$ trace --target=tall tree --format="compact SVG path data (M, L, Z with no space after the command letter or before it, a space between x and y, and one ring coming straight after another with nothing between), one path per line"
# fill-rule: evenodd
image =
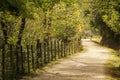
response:
M25 1L21 0L16 0L18 1L14 0L10 1L11 0L1 0L0 3L0 14L1 12L0 20L3 33L5 43L7 43L8 35L8 26L14 26L10 24L14 24L14 22L10 21L7 20L8 16L7 19L5 16L9 15L19 17L21 17L21 25L19 31L17 44L20 45L21 43L21 41L23 33L25 26L25 18L32 18L33 17L32 14L32 10L30 6L31 4L32 6L32 1L28 0L23 0Z

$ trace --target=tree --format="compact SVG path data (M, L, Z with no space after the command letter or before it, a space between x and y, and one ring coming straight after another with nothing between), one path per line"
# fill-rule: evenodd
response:
M16 0L18 1L14 0L11 1L7 0L1 0L0 3L0 13L1 17L0 15L1 29L2 29L5 43L8 43L8 39L9 35L8 37L9 34L8 33L10 29L8 29L9 25L10 27L14 27L15 22L12 22L15 20L9 18L17 18L21 19L21 24L18 35L18 39L17 44L20 45L21 43L22 38L24 29L25 27L25 19L28 18L33 18L32 12L32 8L30 7L33 3L29 0L30 1L26 0L22 1L24 0ZM22 18L19 18L20 17Z
M103 0L92 0L87 3L91 4L88 6L92 9L86 9L87 12L87 10L91 13L87 14L90 16L88 16L90 21L90 24L91 26L99 29L101 33L102 37L101 43L102 45L106 45L110 47L113 47L118 46L118 42L117 44L115 43L120 41L119 38L120 34L118 33L120 32L119 29L120 31L119 26L119 21L120 17L118 16L120 16L119 7L120 1L118 0L114 1L114 0L109 1L111 0L101 1Z
M53 12L55 13L52 13L52 21L51 25L52 27L50 29L51 35L52 37L56 37L58 39L62 40L66 42L72 39L72 38L76 38L74 37L78 34L81 27L80 23L81 24L84 22L80 19L81 17L81 13L79 7L80 6L76 3L73 4L69 6L63 1L64 2L60 2L60 4L56 5L53 7ZM79 27L79 31L78 29Z

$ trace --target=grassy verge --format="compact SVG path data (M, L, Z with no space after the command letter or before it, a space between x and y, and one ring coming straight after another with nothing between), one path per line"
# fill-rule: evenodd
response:
M96 43L100 43L101 39L101 36L97 36L93 37L92 41L95 41Z
M112 53L107 62L106 63L107 67L107 71L108 77L107 76L106 80L120 80L120 52L113 50L111 51Z

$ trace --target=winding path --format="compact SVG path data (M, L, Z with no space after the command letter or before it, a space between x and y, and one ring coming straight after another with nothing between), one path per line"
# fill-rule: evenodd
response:
M81 54L81 53L68 59L66 59L62 61L57 64L53 65L52 67L45 70L41 73L37 74L37 76L32 78L33 79L26 79L29 80L105 80L105 78L107 74L105 72L105 62L108 58L110 56L110 52L102 47L94 43L87 39L84 39L83 41L82 39L83 45L84 46L86 47L86 51L85 52Z

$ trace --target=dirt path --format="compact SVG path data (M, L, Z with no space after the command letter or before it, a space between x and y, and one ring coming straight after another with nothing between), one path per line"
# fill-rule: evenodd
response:
M83 41L83 45L85 46L87 50L82 54L78 54L78 55L73 57L69 59L66 59L61 62L58 62L60 63L54 65L50 68L45 70L41 73L39 74L35 77L31 79L26 79L29 80L105 80L105 75L106 77L105 70L105 64L104 64L106 60L106 58L107 60L110 54L111 53L98 45L86 39L87 40L81 40Z

